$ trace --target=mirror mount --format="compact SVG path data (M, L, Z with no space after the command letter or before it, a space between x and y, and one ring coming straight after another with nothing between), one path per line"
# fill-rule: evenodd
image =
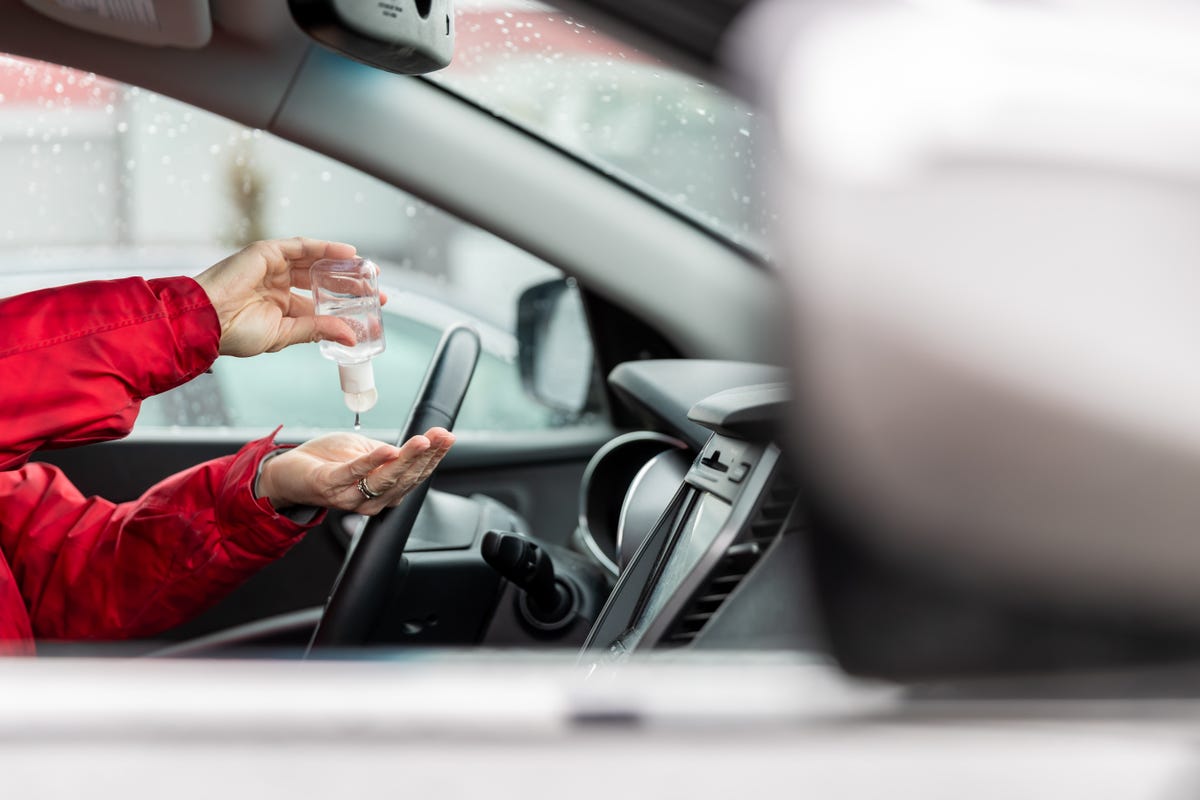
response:
M294 20L313 40L330 50L374 67L400 74L414 75L437 71L449 65L454 51L454 13L452 0L387 0L289 0L288 5Z

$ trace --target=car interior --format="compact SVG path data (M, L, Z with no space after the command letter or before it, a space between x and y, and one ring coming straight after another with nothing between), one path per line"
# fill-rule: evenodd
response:
M0 52L93 73L179 100L326 155L398 187L523 249L569 276L526 291L515 309L520 375L526 391L550 406L590 408L588 424L531 431L459 433L457 444L428 487L391 513L367 520L334 514L290 553L196 619L151 642L127 643L113 652L187 656L260 651L285 656L368 646L582 648L609 656L652 647L791 648L812 646L816 636L805 588L796 485L778 447L787 383L779 362L774 281L762 254L715 231L646 191L420 75L450 60L443 38L429 38L432 21L453 32L449 3L402 4L426 38L399 48L338 3L188 2L189 12L144 2L161 38L147 44L145 19L123 16L104 4L78 18L70 6L4 0ZM237 450L237 431L188 429L38 455L62 467L85 493L126 501L177 469ZM469 327L448 325L422 381L408 418L387 420L384 427L405 433L453 423L480 355L479 335ZM577 376L574 388L557 386L565 367L546 362L573 302L584 312L593 352L565 355ZM715 60L716 21L686 41L651 44L657 57L686 49L689 68L702 75ZM44 643L43 654L79 652L76 647ZM781 607L768 621L754 611L763 602ZM728 21L737 5L719 5L717 20Z
M1189 657L1196 641L1189 630L1118 607L1056 602L1053 569L1045 592L977 586L896 518L861 513L876 508L867 458L858 463L852 416L887 392L835 397L825 390L860 374L839 362L824 373L817 332L823 309L801 303L811 317L784 321L780 257L763 240L789 241L789 225L747 226L744 208L759 202L730 178L767 181L744 148L763 154L778 145L747 106L722 122L712 103L786 103L761 92L785 66L770 51L736 53L747 2L573 0L551 5L520 0L403 0L393 3L317 0L68 3L45 0L0 0L0 53L97 76L189 105L321 156L399 190L553 269L521 283L495 322L464 322L435 303L415 302L431 347L393 377L414 399L373 428L399 440L501 397L481 376L507 369L546 424L457 428L458 442L431 482L390 512L370 519L333 512L292 551L192 621L150 640L82 650L165 657L366 657L410 647L559 650L598 665L649 653L780 651L834 661L850 673L906 680L1145 663ZM229 452L264 430L222 424L145 426L123 441L38 454L63 468L84 492L127 501L172 472ZM564 57L593 84L588 99L542 109L539 92L555 83L536 70L521 77L517 62L543 67ZM622 87L595 77L616 63L645 78L618 117L605 117ZM664 119L637 112L666 103L676 127L723 151L653 139ZM673 173L668 189L630 167L630 148ZM344 211L346 195L331 189L308 198L318 215ZM699 202L705 192L731 196L740 224ZM471 275L483 283L510 268L502 258ZM301 442L308 430L283 420L282 442ZM921 451L900 433L888 459ZM39 643L45 655L80 653L80 645ZM579 147L596 126L608 150ZM294 404L303 408L309 388L296 376ZM664 74L687 102L665 100ZM632 146L620 139L627 130L652 131ZM793 348L813 357L797 372ZM754 41L773 40L769 23ZM203 389L184 406L206 403Z
M362 434L394 443L436 424L453 429L457 442L430 481L374 518L333 511L286 554L185 624L137 642L37 642L37 658L1 658L0 770L11 793L34 796L277 796L418 794L609 797L614 791L661 797L1192 797L1199 782L1196 742L1200 388L1196 213L1200 171L1200 10L1185 0L1126 3L887 3L859 0L0 0L0 297L89 279L194 274L251 240L298 234L349 241L380 266L386 349L374 363L380 402L362 417ZM160 479L271 433L285 445L353 427L332 364L302 345L252 359L219 358L210 373L148 401L127 439L35 454L62 468L83 493L131 501Z

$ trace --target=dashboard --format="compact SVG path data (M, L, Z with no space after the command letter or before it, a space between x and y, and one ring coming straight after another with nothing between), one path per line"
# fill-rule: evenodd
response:
M780 427L790 400L782 371L769 366L719 361L651 360L621 364L609 377L609 383L627 409L641 419L643 429L619 435L595 453L582 480L575 540L538 538L520 515L494 498L430 491L413 526L388 602L371 632L369 643L376 646L575 648L586 663L610 662L648 651L672 649L829 652L818 621L808 552L813 543L802 513ZM158 651L158 655L197 656L236 648L302 646L322 612L319 606L228 629Z
M813 649L821 646L808 581L806 537L794 479L779 447L782 416L789 399L782 371L765 365L692 360L633 362L619 366L608 379L616 394L657 430L623 435L601 450L589 465L581 492L580 537L589 552L601 554L620 577L584 642L584 658L594 662L624 658L635 652L663 648L730 649Z
M527 523L494 501L429 493L404 555L408 574L376 632L382 642L440 646L475 642L487 647L574 647L590 660L615 659L654 649L822 650L807 555L810 546L789 461L781 450L782 422L790 400L783 370L765 365L703 360L645 360L618 365L607 380L620 402L640 420L642 429L619 435L598 450L586 468L580 490L578 524L569 547L532 534Z

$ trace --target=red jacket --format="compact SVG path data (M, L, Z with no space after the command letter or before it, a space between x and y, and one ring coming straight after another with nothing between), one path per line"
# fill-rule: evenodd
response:
M252 484L262 457L274 449L273 436L247 444L238 454L204 463L162 481L136 500L118 505L97 497L84 498L57 467L27 461L33 451L120 438L129 433L143 398L171 389L205 371L218 355L219 323L205 292L191 278L135 279L86 283L0 299L0 652L33 652L33 637L62 640L127 638L153 635L192 617L289 549L313 523L303 527L276 513L267 501L253 498Z

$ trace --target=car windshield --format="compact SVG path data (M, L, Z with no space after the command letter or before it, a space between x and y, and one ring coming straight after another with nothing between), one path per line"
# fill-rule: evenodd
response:
M429 79L593 165L725 238L763 256L768 213L759 184L754 143L758 122L752 108L719 89L668 66L547 5L523 0L459 0L456 7L456 50L452 65Z

